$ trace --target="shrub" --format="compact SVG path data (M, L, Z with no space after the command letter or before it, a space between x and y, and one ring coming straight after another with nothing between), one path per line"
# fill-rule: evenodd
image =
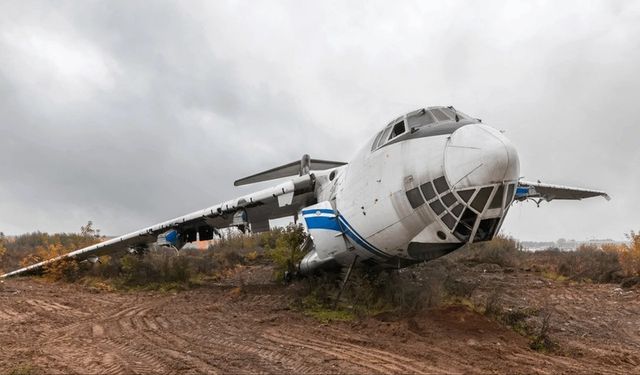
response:
M6 374L10 375L36 375L41 373L38 368L30 364L22 364L18 366L13 368Z
M564 251L557 249L550 249L533 253L528 253L526 257L526 262L531 268L542 272L545 277L560 281L567 279L577 281L586 281L603 283L618 282L621 280L622 272L618 256L615 252L602 250L592 245L581 245L574 251Z
M183 257L160 253L153 254L149 253L142 256L128 254L121 258L121 278L124 284L130 286L140 286L155 283L185 283L189 281L191 276L188 260Z
M488 295L485 302L484 313L485 315L493 317L498 317L502 312L501 298L502 292L498 289L494 289L492 293Z
M464 262L474 264L480 264L484 263L495 264L504 267L518 267L523 257L523 252L518 249L518 244L513 238L499 235L491 241L469 244L460 252L459 256Z
M443 282L440 276L444 276L444 272L435 272L436 277L420 278L412 270L394 271L369 271L361 269L354 269L339 301L336 300L344 277L334 273L320 273L303 279L301 289L296 304L307 312L323 312L327 310L347 311L355 316L363 317L393 312L401 316L411 316L425 308L439 305L445 293L443 289Z
M6 252L6 249L4 244L5 238L4 239L4 234L0 232L0 264L3 264L3 258ZM0 273L3 273L2 269L0 267Z
M277 280L282 280L287 272L292 273L305 255L304 251L301 246L307 237L301 225L290 224L282 230L275 232L278 233L275 242L275 246L267 250L266 255L275 263L275 276Z
M609 253L616 254L619 260L623 272L627 277L640 276L640 232L631 231L627 236L630 244L614 245L604 245L602 249Z
M550 338L549 334L551 315L550 311L542 311L541 314L542 321L540 327L532 336L532 340L529 346L533 350L546 353L554 350L558 347L557 343Z
M60 281L73 282L77 280L79 276L79 267L77 261L74 259L66 258L48 264L44 266L43 272L46 277L54 281Z
M221 269L219 268L225 269L232 268L239 264L244 263L244 257L239 254L236 251L224 249L226 250L214 251L213 256L213 260L215 264L216 268Z

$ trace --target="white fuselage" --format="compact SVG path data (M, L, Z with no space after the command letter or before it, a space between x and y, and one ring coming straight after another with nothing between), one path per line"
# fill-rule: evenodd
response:
M348 165L316 176L318 204L301 210L304 222L315 246L301 264L301 271L310 271L323 264L336 263L343 266L351 263L357 254L357 261L389 267L399 267L436 258L456 249L468 242L489 240L497 233L513 196L519 173L519 163L516 149L499 131L478 122L458 126L446 134L432 134L435 126L415 130L406 129L405 139L400 139L377 148L372 146L382 135L370 139Z

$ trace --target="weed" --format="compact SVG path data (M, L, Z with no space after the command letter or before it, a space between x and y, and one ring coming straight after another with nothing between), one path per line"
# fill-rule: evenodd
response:
M356 317L353 312L349 311L345 309L337 309L339 310L324 308L318 308L316 309L309 309L305 311L305 314L311 316L319 321L323 323L327 323L333 321L353 321Z
M541 275L545 278L551 280L562 282L567 280L567 277L561 274L551 271L542 271Z
M584 282L596 282L601 283L618 282L622 280L622 270L617 254L610 251L604 251L594 246L588 245L583 245L574 251L562 251L558 249L550 249L533 253L528 253L524 261L530 268L541 272L543 277L554 280L561 281L568 280Z
M35 366L28 364L22 364L10 370L7 374L10 375L35 375L40 374L40 372Z
M244 255L244 257L245 261L250 262L252 262L258 259L259 255L257 251L252 251Z
M542 323L539 329L532 336L532 341L530 344L530 348L536 351L545 353L552 352L558 348L558 344L553 341L549 336L550 323L551 317L551 313L548 311L543 311L541 315L542 315Z
M520 251L516 239L499 235L491 241L475 243L467 245L462 249L458 251L456 257L465 263L474 264L495 264L502 267L518 267L521 263L524 252Z
M484 310L484 314L491 317L498 317L502 314L501 296L502 292L497 289L490 294L486 298Z

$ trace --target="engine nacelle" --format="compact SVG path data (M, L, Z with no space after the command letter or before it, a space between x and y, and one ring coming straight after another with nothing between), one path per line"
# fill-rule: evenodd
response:
M304 226L309 235L312 242L311 250L303 259L300 264L300 273L308 273L334 265L336 256L340 256L348 251L350 245L344 235L344 232L337 213L328 201L324 201L317 204L307 207L302 210L302 214Z
M158 235L156 243L159 246L171 247L178 248L180 244L180 235L178 231L174 229L172 229Z

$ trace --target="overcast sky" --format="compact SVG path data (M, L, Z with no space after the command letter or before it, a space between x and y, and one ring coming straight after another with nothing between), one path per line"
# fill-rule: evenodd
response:
M299 158L304 152L318 158L348 161L370 136L390 120L406 112L429 105L451 105L505 132L519 150L522 175L527 179L606 190L614 200L592 199L579 202L552 202L537 208L532 202L514 205L502 230L520 239L595 238L623 239L626 232L640 227L640 1L525 1L483 2L368 1L222 1L2 2L0 10L0 231L13 234L31 231L77 231L90 218L106 234L122 234L250 192L257 187L233 188L234 179Z

